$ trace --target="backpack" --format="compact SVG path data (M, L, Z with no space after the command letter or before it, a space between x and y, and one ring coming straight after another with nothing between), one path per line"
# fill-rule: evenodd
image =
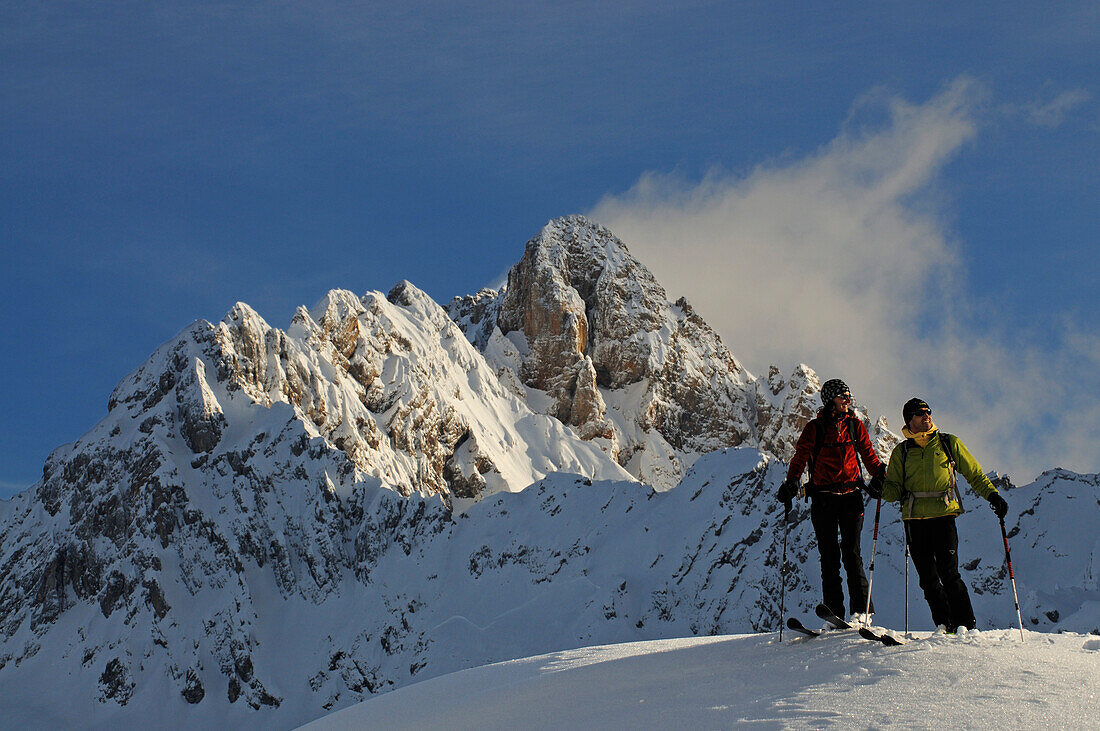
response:
M909 448L916 443L911 438L906 440L899 445L902 451L901 469L902 473L901 483L903 489L908 497L908 504L909 514L912 515L913 504L916 498L937 497L944 495L945 499L954 492L955 499L961 510L963 506L960 489L958 489L956 473L957 469L957 462L954 455L954 449L951 445L951 441L957 441L957 437L951 434L939 432L939 443L948 459L951 478L951 487L946 493L932 492L910 492L905 489L905 476L906 460Z
M812 484L814 472L819 454L823 447L825 428L823 424L823 416L814 418L815 432L813 450L808 463L808 471L809 477L806 488ZM849 413L847 420L849 441L845 442L838 442L836 446L851 445L856 452L857 462L860 466L860 480L862 484L862 476L863 464L857 448L858 433L857 418Z

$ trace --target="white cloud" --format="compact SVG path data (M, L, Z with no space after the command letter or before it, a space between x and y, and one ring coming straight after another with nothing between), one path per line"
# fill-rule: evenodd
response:
M1043 101L1037 100L1022 105L1017 108L1008 107L1008 111L1014 111L1021 115L1027 122L1035 126L1051 129L1059 127L1065 122L1069 114L1087 102L1091 99L1091 93L1083 89L1074 89L1061 92L1051 99Z
M860 100L837 139L805 158L764 164L742 177L714 171L701 181L648 172L625 194L603 198L588 215L615 231L675 297L683 294L721 334L733 352L758 374L774 362L786 371L803 361L827 378L844 377L861 401L900 430L900 404L915 394L931 402L941 427L960 435L986 468L1029 480L1041 469L1057 466L1096 471L1095 437L1100 427L1100 406L1094 389L1076 377L1084 360L1100 367L1098 343L1068 327L1060 350L1043 350L1017 334L982 332L966 289L966 277L937 180L944 166L978 136L977 117L987 95L979 84L962 78L922 105L877 91ZM860 122L875 115L886 120L873 125Z

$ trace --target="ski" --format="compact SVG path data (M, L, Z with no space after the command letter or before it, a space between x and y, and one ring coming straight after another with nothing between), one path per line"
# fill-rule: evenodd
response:
M836 629L851 629L853 626L846 621L838 617L824 604L820 604L814 609L817 616L826 621Z
M798 619L792 617L787 619L786 626L790 629L801 633L810 637L818 637L821 633L817 631L806 628Z
M815 613L828 624L830 628L839 630L848 629L852 629L853 625L837 617L823 603L815 608ZM799 620L793 617L789 617L786 622L786 627L790 629L801 633L809 637L819 637L823 632L809 629Z
M866 627L861 627L859 631L860 636L866 639L879 642L887 646L901 646L905 643L886 633L878 634Z

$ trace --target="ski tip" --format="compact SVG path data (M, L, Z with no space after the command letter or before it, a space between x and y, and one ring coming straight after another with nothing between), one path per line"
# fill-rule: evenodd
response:
M786 627L809 637L816 637L820 635L820 632L808 629L797 619L793 617L787 619Z
M866 627L861 627L858 632L860 636L866 639L879 642L887 646L901 646L905 643L886 633L880 635Z
M853 625L839 617L827 606L823 604L820 604L815 607L815 612L819 618L823 619L831 625L835 629L851 629Z

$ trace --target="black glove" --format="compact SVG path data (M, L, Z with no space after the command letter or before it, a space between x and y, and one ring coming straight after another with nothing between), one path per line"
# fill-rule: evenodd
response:
M787 504L789 510L789 504L797 494L799 489L799 485L797 480L791 480L787 479L781 484L777 493L777 499L781 502Z
M988 499L988 500L993 510L999 519L1003 519L1007 513L1008 509L1008 504L998 492L993 492Z
M873 476L869 483L865 488L867 494L876 499L881 499L884 481L881 476Z

